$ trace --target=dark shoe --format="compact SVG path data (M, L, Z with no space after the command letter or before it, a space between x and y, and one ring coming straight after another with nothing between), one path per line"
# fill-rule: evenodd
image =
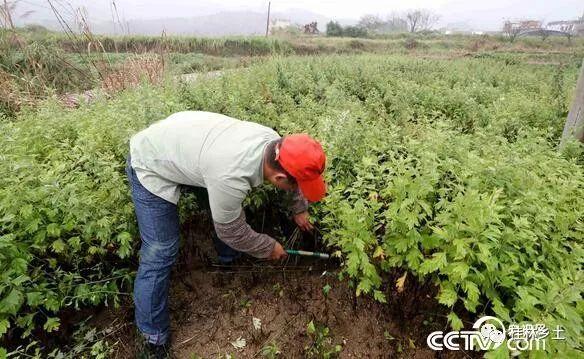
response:
M220 255L217 257L219 264L224 265L235 265L242 261L241 260L242 254L238 253L230 256Z
M146 343L138 353L137 352L136 358L141 359L168 359L172 358L169 345L166 344L162 345L155 345L150 343Z
M215 233L213 233L213 240L215 249L217 253L217 257L219 264L224 265L231 265L235 263L235 261L242 257L242 252L233 249L223 242L217 237Z
M136 359L168 359L172 358L169 344L157 345L147 342L145 338L140 334L138 334L137 342L137 346Z

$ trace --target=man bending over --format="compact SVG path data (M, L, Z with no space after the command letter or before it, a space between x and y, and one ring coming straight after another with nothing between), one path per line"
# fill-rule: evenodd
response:
M135 317L137 326L145 341L143 357L167 357L170 322L168 306L168 297L170 273L177 256L179 245L179 220L177 205L182 185L206 188L216 233L224 248L219 253L220 258L227 258L238 250L256 257L277 260L287 257L283 246L268 235L256 232L246 223L242 202L250 190L266 181L281 189L295 192L292 210L296 224L305 231L312 228L307 210L309 201L316 202L323 198L326 192L326 186L322 176L326 159L321 145L306 134L297 134L281 137L270 128L251 122L242 121L219 114L207 112L187 111L176 113L136 134L130 139L130 153L126 169L129 180L141 238L140 260L134 287Z

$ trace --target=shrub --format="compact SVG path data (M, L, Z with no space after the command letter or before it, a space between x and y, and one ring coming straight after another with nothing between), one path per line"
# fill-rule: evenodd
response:
M338 22L334 21L330 21L326 26L326 35L333 37L341 37L343 36L348 37L352 37L356 38L359 37L363 38L368 36L367 31L365 28L358 26L348 26L342 27Z
M338 22L334 21L330 21L326 26L326 35L329 36L334 36L339 37L343 36L343 29L341 25Z
M155 120L160 119L181 108L173 99L172 92L143 89L125 93L113 101L102 100L88 107L67 111L53 103L48 103L37 112L28 111L20 114L17 121L0 123L2 152L0 166L0 256L0 335L18 342L20 337L28 340L41 329L50 332L58 330L63 310L103 304L116 305L123 295L127 295L132 281L132 257L135 252L136 227L131 203L123 170L130 135Z
M192 109L216 111L274 126L282 133L308 131L323 142L328 156L329 195L318 207L319 224L327 242L337 249L343 260L344 274L355 285L357 294L369 293L382 302L391 294L384 273L403 267L419 278L428 278L439 287L438 301L453 310L448 317L453 328L460 328L462 323L457 314L463 309L476 314L493 314L508 322L546 323L550 329L560 324L567 332L565 342L554 341L547 349L550 356L574 355L582 342L582 268L584 229L584 171L576 160L563 157L556 149L557 137L547 135L561 131L562 118L558 116L553 70L527 65L503 64L495 60L460 60L448 62L364 56L280 61L255 68L243 75L230 76L185 91L183 96Z

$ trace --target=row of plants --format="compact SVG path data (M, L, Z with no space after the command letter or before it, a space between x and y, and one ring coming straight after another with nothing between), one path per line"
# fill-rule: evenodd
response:
M268 38L260 36L254 37L220 37L210 38L190 36L181 36L175 35L171 36L121 35L96 35L86 36L48 31L41 32L24 29L16 30L22 38L32 41L58 47L68 52L86 52L88 48L97 51L129 53L157 52L164 51L182 53L198 53L216 56L255 56L275 54L284 54L292 52L291 45L288 41L275 38Z
M19 35L25 40L60 48L67 52L86 52L90 48L92 52L131 53L157 52L192 53L226 57L237 56L295 55L371 52L387 52L396 53L404 50L419 49L434 51L454 50L475 52L479 50L488 51L530 52L541 54L558 52L580 54L584 52L584 39L576 37L569 41L562 37L554 37L543 41L538 38L521 38L512 43L499 35L451 35L420 33L404 33L376 35L368 39L351 39L364 36L357 27L347 27L345 33L337 24L329 35L334 36L344 36L344 38L335 38L320 36L294 36L216 37L212 38L172 35L151 36L139 35L91 35L90 37L72 34L66 35L58 32L23 29L18 30Z
M327 243L336 249L343 260L344 273L359 294L367 293L384 302L396 283L387 283L384 273L403 268L419 279L430 279L439 288L438 301L451 309L448 319L454 329L462 328L461 312L496 315L507 323L545 323L550 329L558 325L566 329L568 340L551 342L546 354L552 357L578 356L582 346L582 294L584 287L582 268L584 231L582 146L577 144L562 153L556 149L575 81L576 67L546 67L485 60L433 61L370 56L362 57L328 57L315 60L283 60L184 90L189 108L210 110L267 124L284 133L306 131L320 138L328 155L329 194L315 214Z
M455 329L463 324L457 314L463 309L475 314L493 313L507 321L529 321L563 325L568 339L547 348L550 355L576 354L582 343L582 257L584 191L582 147L573 144L562 154L555 149L576 78L576 67L560 68L509 63L488 59L445 61L369 55L276 59L216 78L185 85L143 86L71 111L48 102L36 111L22 111L15 121L1 123L0 203L0 336L12 352L18 344L48 345L43 333L57 331L66 311L103 304L114 305L130 292L137 245L137 230L123 170L130 135L173 112L187 109L213 111L273 127L281 133L308 132L323 142L328 158L329 197L315 207L314 216L325 239L343 260L343 272L357 291L385 302L393 287L384 274L399 267L419 278L430 278L440 289L437 300L452 309L449 319Z
M0 287L0 342L19 355L39 350L39 357L45 357L49 349L66 341L59 333L60 325L70 327L71 313L83 308L104 304L112 306L130 296L136 260L137 230L124 170L129 136L141 128L174 112L184 109L170 87L157 89L146 87L124 92L113 100L99 99L92 105L69 111L55 102L47 102L37 110L23 110L16 120L0 122L2 151L0 165Z

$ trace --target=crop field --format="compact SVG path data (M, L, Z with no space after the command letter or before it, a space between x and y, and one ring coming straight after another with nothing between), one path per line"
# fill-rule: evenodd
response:
M130 135L179 110L213 111L275 128L282 135L304 131L322 142L327 158L328 196L310 210L318 230L302 236L290 228L275 208L286 198L267 185L254 190L246 202L246 214L254 228L271 234L290 247L332 253L331 261L304 260L275 264L253 261L230 272L207 264L211 226L203 195L194 192L181 198L181 255L174 272L171 294L175 340L173 351L179 358L252 357L368 357L435 357L425 342L430 331L467 329L479 317L492 314L507 323L537 323L565 328L565 340L548 341L545 350L526 352L521 357L577 358L583 356L584 276L584 147L573 142L560 152L558 145L571 102L583 54L581 44L566 52L560 43L535 51L526 45L498 52L490 48L468 52L470 42L433 51L388 51L397 37L381 48L382 39L345 44L361 50L347 54L325 51L316 55L281 50L287 42L273 42L255 59L228 58L220 50L194 55L188 46L212 46L205 42L173 40L186 48L169 56L174 70L160 81L126 88L71 108L52 97L5 112L0 123L0 357L133 357L132 286L140 240L124 168ZM508 358L513 354L504 345L491 352L452 352L439 357ZM176 73L224 69L219 75L190 82L176 80ZM61 39L67 56L79 49ZM318 48L319 39L306 45ZM443 40L431 39L434 48ZM115 60L124 62L123 52Z

